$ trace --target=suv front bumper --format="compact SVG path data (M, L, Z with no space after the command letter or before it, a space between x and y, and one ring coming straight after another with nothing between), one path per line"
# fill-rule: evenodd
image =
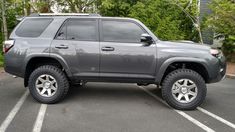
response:
M225 79L226 75L227 66L226 62L226 58L223 56L218 57L220 58L214 58L219 60L218 61L216 65L214 66L219 68L214 69L214 76L213 76L209 79L209 83L213 83L218 82L224 79Z

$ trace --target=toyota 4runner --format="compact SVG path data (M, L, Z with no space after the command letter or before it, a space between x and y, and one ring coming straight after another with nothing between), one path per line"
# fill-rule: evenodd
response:
M8 40L4 42L3 46L5 65L5 71L11 74L24 78L24 84L29 90L34 99L40 102L49 104L57 102L64 98L68 91L71 84L78 84L82 82L117 82L136 83L140 85L155 84L161 86L163 99L171 106L177 109L189 110L194 109L202 103L206 96L207 89L206 84L220 81L225 76L226 68L225 58L222 52L216 49L213 49L208 46L194 43L163 41L159 40L146 26L136 19L112 17L104 17L94 14L34 14L24 18L16 27L11 34Z

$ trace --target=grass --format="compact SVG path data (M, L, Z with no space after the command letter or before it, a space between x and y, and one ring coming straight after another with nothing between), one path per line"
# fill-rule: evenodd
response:
M3 57L2 54L0 54L0 67L3 67ZM0 52L1 53L1 52Z

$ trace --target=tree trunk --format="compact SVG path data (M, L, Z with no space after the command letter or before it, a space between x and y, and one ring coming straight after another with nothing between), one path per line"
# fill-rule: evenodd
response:
M198 28L199 35L200 43L203 44L203 41L201 29L200 24Z
M7 40L8 38L8 33L7 24L5 12L5 0L2 0L2 18L3 28L4 40Z
M26 4L26 0L23 0L23 6L24 16L28 16L28 14Z
M23 12L24 16L26 16L30 15L30 4L28 4L29 2L29 0L23 0Z
M198 11L197 18L197 22L199 35L200 43L203 44L202 32L201 31L200 17L201 5L201 1L199 0L197 0L197 11L198 9L197 13Z

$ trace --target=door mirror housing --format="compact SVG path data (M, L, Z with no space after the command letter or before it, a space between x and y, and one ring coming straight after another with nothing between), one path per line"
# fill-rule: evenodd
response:
M153 39L149 34L143 33L145 34L141 34L141 42L145 43L149 45L151 45L153 43Z

